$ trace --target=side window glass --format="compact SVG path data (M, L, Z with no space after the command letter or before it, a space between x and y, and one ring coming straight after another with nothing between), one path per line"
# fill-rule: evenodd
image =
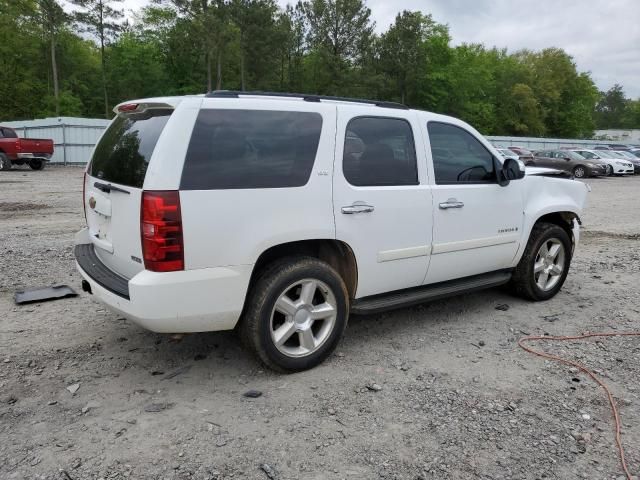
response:
M351 120L347 126L343 157L343 172L346 179L349 183L356 186L418 185L418 179L415 146L411 126L407 121L400 119L377 117L359 117Z
M316 156L322 129L322 116L314 112L250 110L202 109L198 115L188 148L181 181L181 190L286 188L304 186L309 180Z
M449 124L438 122L428 122L427 127L430 139L436 184L479 183L495 183L496 179L492 154L471 134L462 128Z

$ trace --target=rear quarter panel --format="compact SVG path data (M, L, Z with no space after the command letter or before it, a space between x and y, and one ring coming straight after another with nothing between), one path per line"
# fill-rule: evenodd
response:
M293 241L309 239L335 239L335 227L332 202L332 180L336 123L336 106L332 105L293 101L288 102L267 100L205 99L201 108L318 112L322 117L322 129L315 161L307 184L301 187L286 188L232 189L208 190L181 190L180 195L184 236L185 269L193 269L237 265L250 265L255 263L260 254L272 246Z

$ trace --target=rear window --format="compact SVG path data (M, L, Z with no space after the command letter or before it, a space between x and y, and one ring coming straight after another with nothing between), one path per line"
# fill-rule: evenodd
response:
M199 113L188 148L180 188L186 190L278 188L303 186L308 182L317 152L322 125L322 117L319 113L276 111L211 109L203 109Z
M142 188L148 164L157 142L173 110L169 109L150 109L143 112L130 114L119 114L110 125L96 147L89 169L89 175L106 181L138 188Z

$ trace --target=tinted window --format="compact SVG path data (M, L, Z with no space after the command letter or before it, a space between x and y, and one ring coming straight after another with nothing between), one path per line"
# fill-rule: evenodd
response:
M463 129L453 125L436 122L429 122L427 126L430 139L435 175L436 184L475 183L486 183L495 182L496 178L494 172L493 155L472 135Z
M305 185L309 179L317 152L322 125L322 117L317 113L276 111L203 109L199 113L188 148L181 184L181 189L240 189L297 187Z
M416 185L418 181L415 146L411 127L407 121L399 119L376 117L359 117L351 120L347 127L343 158L343 172L348 182L353 185L361 186Z
M17 135L14 130L7 128L0 128L0 137L7 138L17 138Z
M89 175L111 182L141 188L143 184L146 171L148 164L159 137L173 111L169 109L150 109L144 112L129 114L119 114L110 125L96 147L89 169Z

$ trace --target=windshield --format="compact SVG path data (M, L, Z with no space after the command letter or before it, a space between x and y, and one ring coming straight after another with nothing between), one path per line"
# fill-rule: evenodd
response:
M159 137L165 126L173 110L169 109L151 109L143 112L130 114L119 114L110 125L97 145L88 171L89 175L111 182L138 188L142 188L148 164Z

